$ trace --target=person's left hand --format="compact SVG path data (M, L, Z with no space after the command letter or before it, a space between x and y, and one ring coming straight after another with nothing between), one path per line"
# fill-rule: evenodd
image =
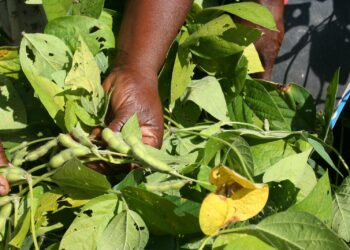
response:
M10 190L10 187L8 182L1 174L0 176L0 196L4 196L8 194ZM0 141L0 167L8 167L9 162L6 156L2 145Z

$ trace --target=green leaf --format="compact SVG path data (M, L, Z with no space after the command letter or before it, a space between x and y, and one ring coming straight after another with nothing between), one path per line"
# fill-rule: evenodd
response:
M263 81L259 81L264 87L275 102L283 117L288 126L293 130L313 130L315 125L316 113L316 109L313 97L307 90L302 87L295 84L290 84L284 85L276 84L271 82Z
M9 77L18 78L18 73L21 69L19 60L18 49L17 47L0 47L0 75L4 75Z
M182 47L187 47L191 45L195 45L199 40L201 38L211 36L216 36L221 35L226 31L232 28L235 28L236 26L232 20L230 16L225 14L218 17L212 20L211 20L203 25L194 24L193 26L189 28L195 31L190 33L192 34L186 38L180 45Z
M42 0L43 7L48 21L50 22L52 20L58 17L70 15L71 11L72 4L72 0L62 0L58 1L54 0Z
M144 222L140 216L135 212L131 210L127 209L116 215L111 221L104 231L101 238L98 240L97 250L113 250L117 248L121 250L138 249L144 249L148 241L149 235L148 230Z
M233 162L233 166L232 166L237 172L246 177L255 175L254 174L254 164L252 155L249 144L241 137L239 136L235 136L232 141L231 144L231 148L228 148L228 153L230 153L230 156Z
M334 210L332 225L332 229L343 239L348 242L350 242L350 178L349 176L344 179L344 180L340 186L336 191L334 196L333 205L333 212Z
M208 76L198 80L192 81L188 87L187 91L184 96L185 97L183 101L189 100L197 104L201 108L220 121L228 121L228 111L223 92L221 88L220 84L216 78Z
M66 70L70 67L71 63L72 55L69 49L62 40L54 36L45 34L35 33L37 34L24 34L21 44L20 53L20 57L21 65L24 71L27 69L32 71L32 74L39 76L42 76L48 79L52 80L52 74L58 71L62 70Z
M199 209L199 204L194 202L176 197L176 198L181 203L177 205L174 202L147 191L141 189L130 187L126 187L122 192L129 208L141 215L151 233L159 234L170 234L174 235L195 233L200 231L198 219ZM184 211L178 210L183 206L188 203L195 205L196 209L191 208L191 211Z
M21 226L18 231L9 243L12 246L17 248L21 248L26 237L29 231L30 227L30 215L31 211L29 210L28 210L25 216L23 221L21 221Z
M215 10L220 10L237 16L241 18L251 22L259 25L268 29L277 31L276 25L272 14L265 6L256 3L250 2L244 2L240 3L236 3L213 7L205 9L204 11Z
M124 188L131 187L137 187L143 180L144 182L144 169L142 168L138 168L134 169L125 176L123 180L113 187L114 190L123 190Z
M137 114L136 113L132 116L131 116L123 126L121 132L124 138L128 137L129 136L135 136L139 139L141 140L142 138L142 133L140 128Z
M263 183L272 182L279 182L285 180L289 180L297 187L301 190L302 195L306 195L310 193L312 189L316 184L316 180L315 175L311 168L312 174L310 177L310 167L307 163L309 156L311 152L311 149L298 154L294 154L284 158L273 165L268 169L266 171L263 177Z
M277 105L271 96L261 83L257 81L251 80L247 80L245 84L244 90L242 94L243 94L243 98L245 102L258 118L263 121L265 118L269 121L271 129L282 130L289 130L290 128L289 124L286 121Z
M276 249L266 243L258 238L250 235L244 234L224 234L226 235L221 235L214 241L213 246L213 250L230 250L234 249L255 250L271 250Z
M84 16L68 16L57 18L48 23L45 29L45 33L53 35L62 38L65 42L74 52L79 45L79 35L83 38L93 55L95 55L99 52L105 49L114 48L115 44L115 40L113 32L110 27L106 24L96 19Z
M332 220L332 202L331 189L328 174L327 172L326 174L322 176L314 188L307 197L300 202L296 204L289 209L291 211L298 211L307 212L314 215L324 223L330 227Z
M69 132L77 125L78 121L78 119L75 112L75 108L76 104L73 100L70 100L66 102L65 110L65 114L64 118L66 130Z
M270 140L262 139L248 139L254 162L254 175L257 176L263 173L270 167L276 163L280 160L284 158L297 153L295 149L290 145L287 140L279 139L278 140L274 139Z
M69 194L74 197L89 198L104 194L111 189L110 184L105 176L83 165L80 161L76 159L72 159L65 164L56 171L52 178L63 190Z
M43 5L47 19L49 21L62 16L73 15L90 16L88 17L98 18L102 12L104 4L104 0L82 0L78 1L70 0L62 0L58 1L54 0L42 0Z
M0 75L0 119L1 121L0 126L0 130L14 129L18 129L23 128L27 126L27 115L25 107L19 95L13 85L13 83L10 78L4 77Z
M295 185L288 180L284 180L286 181L276 182L270 182L269 185L269 196L268 201L265 207L265 211L273 213L285 211L286 210L297 202L297 197L299 190L299 189L295 187Z
M95 198L88 202L81 210L77 216L63 236L60 245L59 249L63 250L92 249L96 249L96 247L102 234L109 222L113 218L115 210L118 204L118 199L116 195L112 194L106 194Z
M255 47L254 44L251 44L245 48L243 52L243 54L246 58L248 61L248 74L251 74L260 72L264 72L264 68L261 62L258 52Z
M171 79L170 102L170 104L174 103L178 98L182 96L186 89L186 88L191 81L193 73L195 66L191 61L191 55L189 49L184 47L179 46L178 49L175 60ZM179 43L182 43L188 36L188 32L186 31L181 34L179 39Z
M343 176L341 172L338 169L333 162L333 161L326 150L325 149L323 145L318 141L314 139L307 137L306 136L306 140L312 145L314 149L331 167L332 168L341 176Z
M88 91L93 97L98 97L99 99L102 98L98 96L101 91L100 88L102 88L101 84L100 75L100 71L98 66L94 58L86 44L82 38L83 37L79 37L79 42L80 44L77 48L74 54L73 58L72 67L67 76L65 81L65 85L74 89L82 88Z
M319 249L317 250L336 249L341 250L349 249L345 243L331 230L316 217L308 213L302 212L296 212L288 211L269 216L258 224L251 227L244 231L247 233L255 236L266 242L277 249Z

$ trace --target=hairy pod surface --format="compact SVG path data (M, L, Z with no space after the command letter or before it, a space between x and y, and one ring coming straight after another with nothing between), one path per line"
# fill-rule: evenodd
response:
M152 169L156 171L168 173L173 173L177 172L174 169L164 162L159 160L151 155L147 154L147 152L145 149L144 145L137 137L133 136L128 136L125 140L130 147L135 158L143 163Z
M1 234L6 225L6 223L10 216L12 211L12 203L8 203L6 204L0 208L0 232Z
M52 140L51 140L33 151L28 154L25 159L27 161L33 161L37 160L47 154L50 150L58 145L57 139L56 138Z
M80 157L85 156L91 153L91 151L89 148L80 145L80 147L72 148L67 149L62 151L56 155L52 157L50 161L50 165L54 168L60 167L61 166L68 161L74 158L75 157Z
M1 175L6 178L8 182L12 185L17 184L26 180L29 175L24 169L17 167L10 167L6 168L0 168L0 175Z
M59 143L63 146L70 149L75 148L81 147L84 145L82 145L73 139L70 135L64 134L59 134L58 138L57 138Z
M131 150L130 146L125 142L123 138L121 133L112 131L110 128L105 128L102 132L102 137L104 141L108 144L109 148L120 153L127 154L129 154Z

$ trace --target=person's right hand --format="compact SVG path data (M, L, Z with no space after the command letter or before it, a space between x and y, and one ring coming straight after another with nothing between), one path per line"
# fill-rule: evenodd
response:
M10 190L10 187L8 182L1 174L0 176L0 196L4 196L8 194ZM0 167L8 167L9 162L6 156L2 145L0 141Z

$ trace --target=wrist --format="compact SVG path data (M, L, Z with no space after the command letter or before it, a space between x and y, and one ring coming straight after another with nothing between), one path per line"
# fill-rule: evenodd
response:
M137 57L123 50L118 49L115 65L113 71L120 72L131 72L131 73L139 75L151 80L157 79L158 71L158 67L145 58Z

